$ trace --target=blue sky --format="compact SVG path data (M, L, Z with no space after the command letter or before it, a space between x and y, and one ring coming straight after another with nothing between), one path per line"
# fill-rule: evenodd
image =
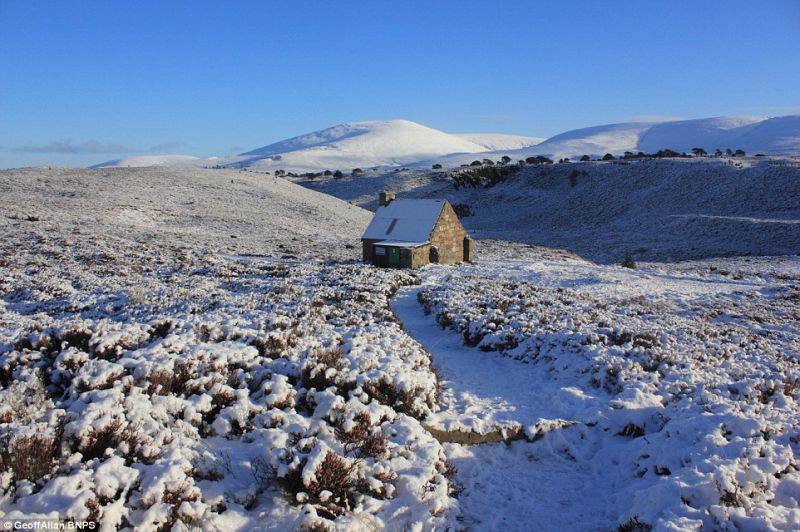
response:
M548 136L570 129L654 115L685 117L800 114L800 2L796 1L531 1L284 1L79 1L0 0L0 167L40 164L87 165L130 153L174 153L228 155L346 121L405 118L450 132L496 132Z

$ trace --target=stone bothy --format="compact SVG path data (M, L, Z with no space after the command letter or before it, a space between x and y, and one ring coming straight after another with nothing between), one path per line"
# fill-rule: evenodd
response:
M363 260L376 266L400 268L415 268L431 263L453 264L465 261L471 262L474 254L474 243L460 222L453 208L447 200L422 199L395 199L395 194L391 192L381 192L379 196L379 207L362 237Z

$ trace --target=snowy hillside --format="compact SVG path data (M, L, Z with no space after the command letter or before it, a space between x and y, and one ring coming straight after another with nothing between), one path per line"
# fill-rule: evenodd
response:
M478 133L473 133L469 134L457 134L457 136L485 147L485 151L508 150L519 149L536 145L547 139L544 138L502 134Z
M495 161L505 154L516 160L538 155L547 155L554 159L567 158L577 159L585 154L596 158L608 153L619 156L626 151L652 153L665 149L689 152L697 146L712 154L716 149L742 149L749 154L800 154L800 115L773 118L759 117L722 117L662 122L638 122L603 125L573 130L556 135L532 147L512 151L500 149L482 155ZM476 158L466 155L453 155L445 158L442 162L450 167L468 163Z
M646 264L638 259L673 250L743 250L798 249L798 167L794 161L746 159L742 168L695 160L531 166L491 186L454 185L447 172L389 172L417 184L403 195L438 190L475 211L463 219L476 233L566 243L610 255L642 243L653 248L636 254L638 269L598 265L566 253L508 241L479 241L476 263L404 271L378 268L355 261L368 211L272 176L243 171L165 168L65 169L34 168L0 171L0 364L0 517L10 520L52 517L98 523L100 530L252 530L407 530L796 530L800 527L799 402L800 398L800 261L797 256L720 258L677 264ZM373 175L339 179L340 186L383 178Z
M278 178L240 171L187 168L120 168L108 169L29 168L0 171L0 187L3 191L0 207L6 215L0 219L0 228L6 233L19 224L38 235L74 229L78 233L100 231L105 235L135 242L159 241L179 244L188 241L220 251L257 254L346 255L345 244L356 244L371 217L370 213L347 203Z
M145 155L126 157L108 161L92 166L92 168L125 167L173 166L202 166L206 164L208 160L193 156L185 155L171 154L169 155Z
M128 157L98 164L94 167L182 166L246 168L262 172L283 171L297 173L341 170L346 173L355 168L400 167L426 168L438 163L450 168L486 158L496 160L505 155L517 160L537 155L548 155L556 159L567 157L575 159L585 154L596 158L608 153L620 155L626 151L651 153L663 149L687 151L700 146L712 154L717 149L742 149L751 154L800 154L800 115L773 118L757 117L724 117L664 122L639 122L604 125L568 131L547 139L526 136L484 133L450 134L407 120L370 121L346 123L278 142L232 157L201 158L184 155L147 155Z
M357 122L340 125L273 144L245 153L239 158L227 163L237 166L243 166L258 170L270 170L281 169L298 172L331 169L350 170L357 167L396 166L453 153L473 153L486 151L486 146L406 120L379 121Z
M495 185L474 187L459 181L449 172L410 170L377 173L364 176L300 181L304 185L372 209L376 206L376 190L397 190L399 198L447 198L454 204L464 204L472 214L461 220L474 237L508 240L567 249L600 262L619 262L629 252L638 260L672 260L736 254L791 254L800 250L800 161L793 159L765 158L723 159L675 159L578 163L526 166L514 172Z

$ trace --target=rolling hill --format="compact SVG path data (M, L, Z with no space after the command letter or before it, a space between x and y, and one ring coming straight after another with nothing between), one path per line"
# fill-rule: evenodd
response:
M101 163L95 167L144 166L183 166L245 168L265 172L283 171L298 173L340 170L347 172L353 169L410 167L425 168L437 163L452 167L486 158L496 160L506 155L516 160L536 155L547 155L555 159L567 157L574 159L585 154L596 158L608 153L621 156L625 151L650 153L663 149L688 152L695 147L703 148L712 154L715 149L743 149L749 154L759 153L780 155L800 153L800 115L773 118L759 117L722 117L662 122L636 122L602 125L568 131L544 140L537 137L485 133L450 134L407 120L368 121L346 123L271 144L231 157L206 159L184 155L141 155Z
M717 149L742 149L749 154L759 153L777 155L800 154L800 115L774 118L758 117L722 117L662 122L638 122L611 124L571 130L552 137L534 146L513 150L494 150L482 155L486 158L497 159L506 154L515 160L537 155L546 155L554 159L567 158L576 159L585 154L596 158L608 153L619 156L626 151L652 153L664 149L688 152L697 146L712 154ZM450 167L468 163L476 158L459 154L446 157L442 162Z
M410 164L455 153L480 153L502 146L518 146L535 144L539 139L504 135L453 135L406 120L389 120L346 123L279 142L244 153L239 157L226 162L231 166L246 167L258 170L269 170L282 169L295 172L376 167L390 167Z
M249 172L195 168L130 168L84 169L36 167L0 171L0 207L7 214L0 219L0 230L7 234L29 231L35 241L38 234L81 235L73 238L90 238L97 234L137 244L188 245L239 254L357 257L357 253L344 245L356 243L371 218L370 212L345 202L279 178Z

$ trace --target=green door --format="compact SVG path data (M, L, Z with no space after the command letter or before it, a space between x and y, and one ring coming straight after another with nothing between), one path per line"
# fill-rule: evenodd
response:
M389 267L400 268L400 252L399 248L393 247L387 247L388 259L388 263Z

